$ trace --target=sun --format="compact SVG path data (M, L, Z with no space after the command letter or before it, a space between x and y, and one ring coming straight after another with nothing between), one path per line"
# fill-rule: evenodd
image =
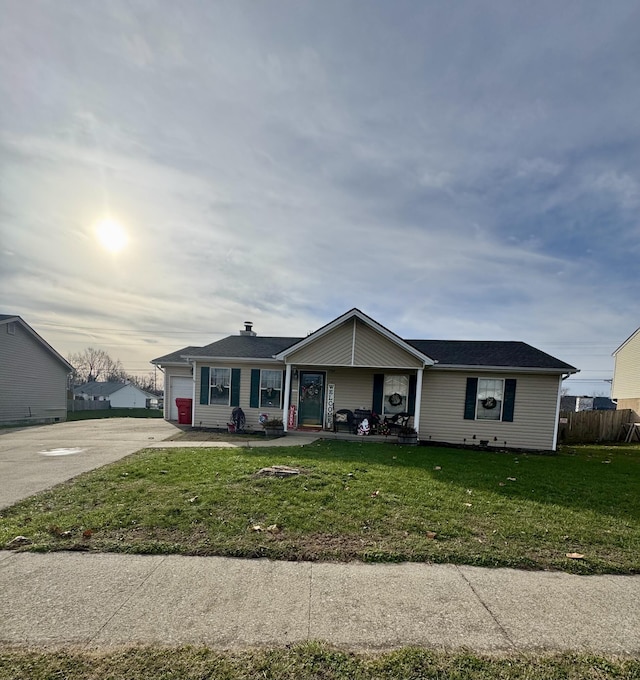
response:
M118 253L127 245L128 237L124 227L118 221L111 218L103 218L96 226L96 231L99 241L104 248L110 252L114 253Z

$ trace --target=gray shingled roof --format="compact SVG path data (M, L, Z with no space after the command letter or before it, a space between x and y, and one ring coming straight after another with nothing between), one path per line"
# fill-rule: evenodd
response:
M559 360L523 342L515 341L459 341L437 340L405 340L409 344L424 354L444 365L537 368L560 370L576 370L573 366Z
M186 363L185 359L181 357L187 354L191 354L202 349L202 347L196 346L189 346L152 360L150 363L157 363L162 365L169 363Z
M193 352L187 353L193 356L203 357L250 358L270 358L299 341L303 338L288 337L238 336L229 336L202 348L194 348Z
M121 389L126 386L124 383L114 382L97 382L93 381L73 388L74 394L78 395L83 393L92 396L108 396Z
M425 355L444 365L536 368L558 370L575 370L575 368L523 342L509 341L406 340L406 342ZM304 338L282 337L238 336L227 337L203 347L187 347L152 361L161 364L185 361L182 356L258 359L270 358L298 342Z

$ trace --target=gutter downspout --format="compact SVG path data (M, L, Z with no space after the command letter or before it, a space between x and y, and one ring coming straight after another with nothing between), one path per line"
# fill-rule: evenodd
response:
M557 443L559 422L559 418L561 397L561 393L562 383L564 379L568 378L570 374L562 375L562 373L559 377L558 391L557 398L556 410L555 423L553 437L552 450L555 451L557 450Z
M191 426L195 428L195 413L196 401L195 397L196 391L196 379L197 373L196 368L197 362L194 360L192 364L192 369L193 375L192 380L193 384L192 399L192 421Z
M286 365L285 386L285 393L283 403L283 417L282 417L284 428L284 432L288 432L288 417L290 396L291 382L291 364L287 363Z
M414 428L419 434L420 422L421 399L423 386L423 376L424 368L417 369L416 390L415 406L414 419Z

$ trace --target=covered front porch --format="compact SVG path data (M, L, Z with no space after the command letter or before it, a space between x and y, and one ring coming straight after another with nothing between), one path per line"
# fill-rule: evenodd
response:
M283 420L286 431L356 434L360 426L371 435L394 436L402 426L419 430L422 390L417 387L423 383L423 368L370 368L335 366L311 367L286 364L283 403Z

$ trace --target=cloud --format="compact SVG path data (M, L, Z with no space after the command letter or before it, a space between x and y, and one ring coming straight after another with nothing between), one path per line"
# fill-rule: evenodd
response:
M48 323L63 352L81 350L87 335L69 330L77 327L129 329L139 341L123 341L122 333L91 331L90 339L123 348L123 360L141 365L154 355L237 331L248 317L261 334L302 335L356 305L404 336L520 339L557 350L562 359L603 371L611 370L609 358L585 356L584 344L617 346L640 316L640 288L633 254L638 252L640 164L636 44L638 23L631 1L605 7L593 2L561 9L545 2L527 7L374 3L365 15L354 5L331 2L272 6L239 2L183 6L152 2L93 4L81 10L67 2L14 5L0 30L5 50L0 57L2 179L0 201L3 304L33 323ZM91 225L109 211L129 230L131 246L115 259L97 248Z

